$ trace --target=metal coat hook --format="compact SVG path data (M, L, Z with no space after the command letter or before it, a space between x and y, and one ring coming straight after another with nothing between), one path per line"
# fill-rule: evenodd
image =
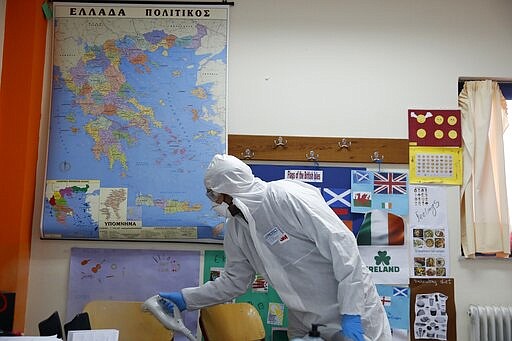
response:
M378 171L380 172L381 163L383 162L384 156L379 153L378 151L374 151L374 152L370 157L372 161L378 164Z
M341 141L338 142L339 149L342 149L347 148L345 149L350 150L351 146L351 141L347 140L346 138L342 138Z
M274 147L272 148L282 147L286 147L288 141L281 136L280 136L276 139L274 139Z
M306 155L306 159L309 161L317 162L318 161L319 155L317 154L312 150L307 154Z
M249 148L248 148L242 153L241 154L244 159L252 159L254 157L255 153Z
M315 150L311 150L307 155L306 153L306 159L313 162L315 166L317 166L319 165L318 161L319 157L319 154L317 154L313 151Z

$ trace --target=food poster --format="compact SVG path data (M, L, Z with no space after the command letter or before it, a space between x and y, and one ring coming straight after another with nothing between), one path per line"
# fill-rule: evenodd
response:
M411 241L411 258L413 262L411 277L446 277L450 276L449 262L447 212L447 204L446 187L441 185L410 185L409 200L409 222Z
M410 319L411 341L428 340L457 340L456 329L456 317L454 287L454 278L433 278L427 279L411 278L409 285L411 291L410 300Z
M364 212L355 212L352 210L351 195L351 172L357 170L364 171L364 168L348 167L299 166L295 165L275 165L249 164L255 176L265 181L273 181L283 179L290 179L302 181L319 188L323 197L326 202L334 212L352 232L356 235L363 220Z
M377 284L376 287L387 315L390 326L392 331L393 341L408 341L409 339L408 333L410 324L409 319L410 291L408 287L404 285L400 286L394 285L389 285Z
M261 275L256 275L251 287L246 293L235 299L235 302L247 302L254 306L258 311L261 317L265 329L266 341L277 340L287 340L286 334L287 324L287 309L276 292ZM203 284L210 280L214 280L221 275L224 270L224 265L226 260L225 255L223 250L206 250L204 253L204 273Z
M365 213L375 209L386 210L398 215L407 215L408 211L407 201L408 175L407 171L377 171L353 170L351 175L351 190L352 194L351 201L351 208L352 212Z

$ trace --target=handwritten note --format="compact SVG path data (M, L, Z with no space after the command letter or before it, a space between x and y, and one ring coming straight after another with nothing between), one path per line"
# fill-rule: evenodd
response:
M446 191L446 186L433 185L429 186L421 185L410 185L409 206L409 211L410 225L413 226L425 227L430 226L447 226L447 214L446 210L447 206Z

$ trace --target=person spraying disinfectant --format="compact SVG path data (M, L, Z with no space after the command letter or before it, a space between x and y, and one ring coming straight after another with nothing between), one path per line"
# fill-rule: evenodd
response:
M224 247L226 258L225 271L217 278L198 287L184 288L178 291L158 293L168 302L167 309L172 310L175 304L180 310L193 310L220 303L228 302L245 293L252 283L256 273L261 274L277 292L288 309L288 339L305 337L313 324L323 324L321 338L327 341L392 341L392 336L387 316L368 269L361 258L354 235L327 204L318 188L297 180L281 180L266 182L254 176L249 166L234 156L226 155L215 155L206 171L204 181L207 196L212 202L213 207L221 206L218 212L226 216Z

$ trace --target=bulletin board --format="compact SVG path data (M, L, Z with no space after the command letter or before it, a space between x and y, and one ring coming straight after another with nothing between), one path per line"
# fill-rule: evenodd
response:
M227 152L226 101L228 30L228 6L198 5L182 6L166 4L102 3L67 3L53 2L53 37L51 101L45 182L41 224L41 237L51 239L131 240L165 240L221 242L222 237L215 228L222 221L210 208L210 201L204 196L203 174L214 154Z
M267 182L282 179L299 179L319 188L326 202L356 236L359 232L366 214L371 212L371 206L365 210L354 209L353 200L353 195L368 186L374 191L379 192L374 199L375 208L385 208L385 212L394 212L407 217L408 197L407 172L389 171L383 169L379 172L357 167L336 167L287 165L249 164L254 174ZM408 240L404 239L400 245L379 245L359 246L360 254L372 273L372 277L377 286L382 303L390 320L395 341L409 340L409 306L410 292L408 287L410 270L408 248ZM267 318L267 310L260 313L264 322ZM269 302L262 302L261 308L266 308ZM360 186L354 192L354 183ZM369 181L361 181L362 177ZM381 187L386 186L385 192ZM408 231L403 231L406 236Z

